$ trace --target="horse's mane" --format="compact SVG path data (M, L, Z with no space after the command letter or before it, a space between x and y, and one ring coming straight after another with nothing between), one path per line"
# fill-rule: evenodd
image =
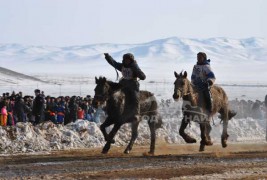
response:
M122 89L120 88L122 88L120 84L112 81L107 81L107 82L113 91L117 91Z
M113 91L117 91L121 89L122 88L120 84L112 81L111 80L107 80L107 78L105 77L101 77L103 76L99 77L99 81L101 82L105 82L106 83L110 86Z

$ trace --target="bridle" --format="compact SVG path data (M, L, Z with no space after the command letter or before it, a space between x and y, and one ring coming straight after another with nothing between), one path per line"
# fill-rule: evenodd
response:
M98 103L103 103L107 100L107 96L99 95L95 95L94 97L94 101Z

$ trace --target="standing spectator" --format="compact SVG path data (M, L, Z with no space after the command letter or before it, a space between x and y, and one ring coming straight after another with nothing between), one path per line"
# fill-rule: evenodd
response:
M65 96L65 112L64 125L65 125L71 122L70 119L70 114L69 105L69 101L70 99L68 95L66 98Z
M57 117L56 124L64 124L65 110L65 104L66 103L62 102L61 103L60 102L56 108L56 113Z
M80 107L79 106L77 113L77 118L80 119L84 119L84 110Z
M25 107L24 101L23 100L21 96L18 96L15 101L14 110L14 116L16 116L17 120L17 122L26 122L25 112L24 112L26 108Z
M24 98L25 110L25 117L26 121L30 121L30 119L32 116L32 103L30 101L30 97L28 96L24 96L23 100Z
M87 114L89 106L88 104L88 100L85 98L84 98L80 107L81 107L84 112L84 119L87 119Z
M6 105L7 113L7 125L10 126L15 125L14 117L13 115L14 107L15 101L14 103L15 99L15 95L13 91L12 96L7 97L7 107Z
M6 105L4 105L1 109L1 126L6 126L7 124L8 113L7 112Z
M75 122L77 120L77 116L78 106L76 102L76 96L72 96L69 103L69 109L70 115L69 113L70 122Z
M35 96L36 96L33 103L33 107L32 114L34 117L34 123L35 125L38 124L43 121L44 117L44 100L43 95L40 94L40 90L38 89L37 89L33 92L35 92Z
M92 98L89 98L88 101L88 109L87 113L86 117L87 115L87 120L92 122L96 120L94 118L94 114L96 111L94 107L93 109L92 102Z

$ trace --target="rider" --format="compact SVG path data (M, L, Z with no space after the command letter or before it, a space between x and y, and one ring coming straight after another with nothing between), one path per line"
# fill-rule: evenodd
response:
M206 105L206 109L209 116L210 115L212 111L212 98L210 90L211 87L214 83L216 78L215 77L214 73L211 68L210 65L210 61L211 60L207 59L207 55L203 52L199 52L197 55L197 64L195 65L194 66L192 74L191 79L192 84L195 86L198 92L204 99ZM201 104L203 103L201 102L200 102Z
M132 99L133 104L133 112L132 110L133 116L137 116L140 114L139 95L139 89L140 85L137 78L141 80L145 80L146 76L139 67L135 59L134 58L133 54L129 53L123 55L123 59L121 63L116 62L108 53L104 53L105 57L105 58L109 64L122 73L122 77L120 81L119 82L122 86L122 88L126 94L129 93Z

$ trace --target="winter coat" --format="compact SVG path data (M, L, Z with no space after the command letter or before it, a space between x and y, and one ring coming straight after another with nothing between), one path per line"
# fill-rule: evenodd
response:
M80 109L77 111L77 115L78 119L84 119L84 110Z
M209 81L211 81L213 85L216 79L214 73L211 68L210 65L210 60L206 60L203 64L198 64L194 65L194 66L192 74L191 79L192 84L199 90L201 91L206 88L208 80Z
M32 113L34 116L40 116L40 115L42 116L44 112L45 105L44 101L45 103L43 96L41 95L37 95L35 99L34 98Z
M8 114L6 107L7 106L5 106L1 108L1 113L0 118L1 122L1 126L7 126L7 122Z
M108 55L105 57L108 63L115 68L120 71L121 71L122 75L124 79L130 80L138 78L142 80L145 80L146 78L146 76L139 67L136 61L132 60L132 62L128 65L127 66L123 64L125 63L119 63L114 60L110 55Z
M70 122L73 122L77 120L77 116L78 106L76 102L72 101L69 103L69 114Z

